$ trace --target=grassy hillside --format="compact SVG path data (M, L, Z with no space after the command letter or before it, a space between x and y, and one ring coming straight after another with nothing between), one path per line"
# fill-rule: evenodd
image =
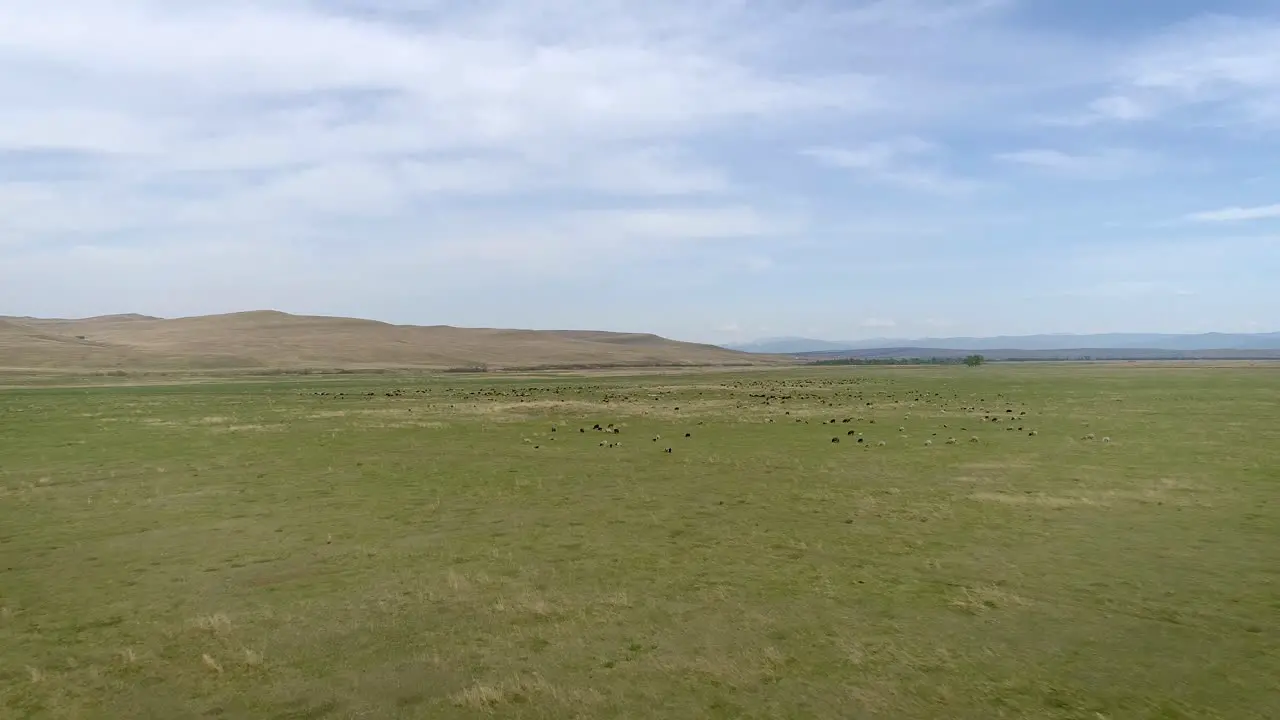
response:
M1280 391L1271 369L994 366L979 368L844 368L634 377L334 377L267 383L8 390L0 399L0 718L909 718L917 720L1204 718L1271 720L1280 716L1280 655L1277 651L1280 428L1274 421Z
M539 331L403 326L352 318L297 316L277 312L263 311L167 320L134 315L112 316L82 320L0 319L0 368L57 369L119 369L358 368L446 368L484 365L493 368L565 366L624 366L765 364L775 361L706 345L676 342L652 335L577 331Z

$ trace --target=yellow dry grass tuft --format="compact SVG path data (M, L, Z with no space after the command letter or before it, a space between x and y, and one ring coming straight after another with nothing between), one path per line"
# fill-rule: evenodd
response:
M554 685L538 674L516 676L506 680L494 682L477 682L466 688L451 695L450 700L456 706L479 712L491 712L505 706L535 702L554 705L568 709L596 705L603 701L603 696L595 690L566 689Z
M216 613L214 614L197 617L190 621L191 626L199 630L219 635L230 633L232 626L232 622L229 616L223 613Z
M264 657L262 653L248 648L243 648L244 660L244 664L249 667L261 667L264 663Z
M975 614L979 614L997 610L1019 608L1031 605L1030 601L1016 594L992 584L986 584L977 586L961 588L959 592L952 598L949 604L953 607Z
M208 668L218 674L223 674L223 667L218 661L209 654L206 653L202 655L202 663Z

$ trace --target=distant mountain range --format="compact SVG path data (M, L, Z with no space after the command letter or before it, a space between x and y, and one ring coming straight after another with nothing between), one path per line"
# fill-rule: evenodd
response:
M754 353L777 354L832 353L845 351L889 349L899 352L916 349L963 351L1044 351L1092 349L1123 350L1127 349L1190 352L1214 350L1280 350L1280 332L1250 334L1205 333L1195 334L1112 333L1102 334L1051 334L1016 336L929 338L915 340L883 338L853 341L833 341L794 337L772 338L745 344L725 346L731 349Z

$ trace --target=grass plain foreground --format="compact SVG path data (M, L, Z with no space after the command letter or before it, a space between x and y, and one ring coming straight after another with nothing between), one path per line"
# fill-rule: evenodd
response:
M970 368L845 368L642 376L372 376L118 387L12 387L0 391L0 716L41 718L651 717L866 718L1277 718L1280 703L1280 367L1164 367L1027 365Z

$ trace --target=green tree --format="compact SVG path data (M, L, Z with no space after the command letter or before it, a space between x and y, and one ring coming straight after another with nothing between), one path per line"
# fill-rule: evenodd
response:
M971 367L976 367L986 362L985 357L979 354L973 354L975 355L970 355L964 358L965 365Z

